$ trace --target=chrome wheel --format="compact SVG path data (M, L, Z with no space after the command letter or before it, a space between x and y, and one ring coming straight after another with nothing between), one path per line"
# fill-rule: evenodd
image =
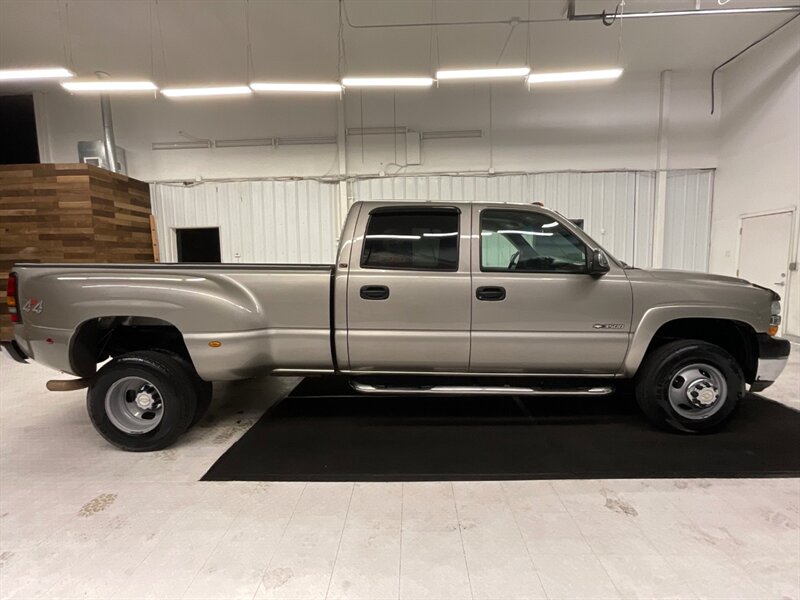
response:
M156 428L162 420L164 410L162 397L158 389L150 382L142 378L130 376L119 379L110 386L105 397L105 413L116 428L128 434L139 435L147 433Z
M704 419L716 413L722 407L727 396L727 383L720 370L713 366L703 363L697 363L681 367L671 378L668 393L668 397L671 407L682 417L693 420Z

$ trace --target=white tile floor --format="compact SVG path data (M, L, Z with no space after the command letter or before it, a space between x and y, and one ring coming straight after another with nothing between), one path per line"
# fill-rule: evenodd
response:
M40 367L17 365L2 355L0 375L0 598L153 598L385 599L639 598L800 599L800 479L633 480L392 483L213 483L197 481L212 463L294 382L274 380L217 386L213 424L194 429L176 447L154 454L128 454L109 447L93 431L85 414L83 393L48 393L43 383L54 374ZM800 408L800 347L795 346L789 370L765 395Z

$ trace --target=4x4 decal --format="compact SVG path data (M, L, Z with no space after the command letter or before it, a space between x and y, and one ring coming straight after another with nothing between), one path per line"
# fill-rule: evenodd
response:
M29 313L40 314L43 312L43 300L37 299L32 298L27 301L22 308L25 313Z

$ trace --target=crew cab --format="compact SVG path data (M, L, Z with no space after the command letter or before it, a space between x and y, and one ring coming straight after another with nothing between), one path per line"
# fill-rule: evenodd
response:
M470 203L358 202L351 207L342 231L335 265L103 264L16 264L10 277L8 300L14 323L14 339L3 344L18 360L31 359L80 379L50 382L52 390L88 387L87 407L94 426L109 442L125 450L148 451L166 447L203 416L211 399L211 382L269 375L309 376L338 373L349 378L356 391L367 394L604 396L626 381L634 382L636 398L646 417L663 428L696 433L715 430L731 415L747 389L761 391L775 380L788 360L790 343L775 336L781 320L778 294L740 279L702 273L632 268L619 261L561 214L535 205Z

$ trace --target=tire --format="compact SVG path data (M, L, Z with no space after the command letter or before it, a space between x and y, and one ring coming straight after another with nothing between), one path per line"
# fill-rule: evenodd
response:
M119 356L101 369L89 388L87 395L87 409L93 425L100 435L114 446L127 451L140 452L156 451L168 447L178 439L188 428L196 412L195 384L190 374L177 358L169 354L156 351L138 351Z
M650 421L660 428L685 433L707 433L716 430L733 414L745 392L744 377L740 365L727 351L718 346L700 340L677 340L657 348L646 356L636 376L635 394L638 405Z
M194 414L187 429L190 429L201 420L207 413L211 403L213 394L213 387L212 383L201 379L193 365L190 361L177 353L170 350L157 349L157 351L170 355L174 359L180 364L192 382L196 400L196 406Z

